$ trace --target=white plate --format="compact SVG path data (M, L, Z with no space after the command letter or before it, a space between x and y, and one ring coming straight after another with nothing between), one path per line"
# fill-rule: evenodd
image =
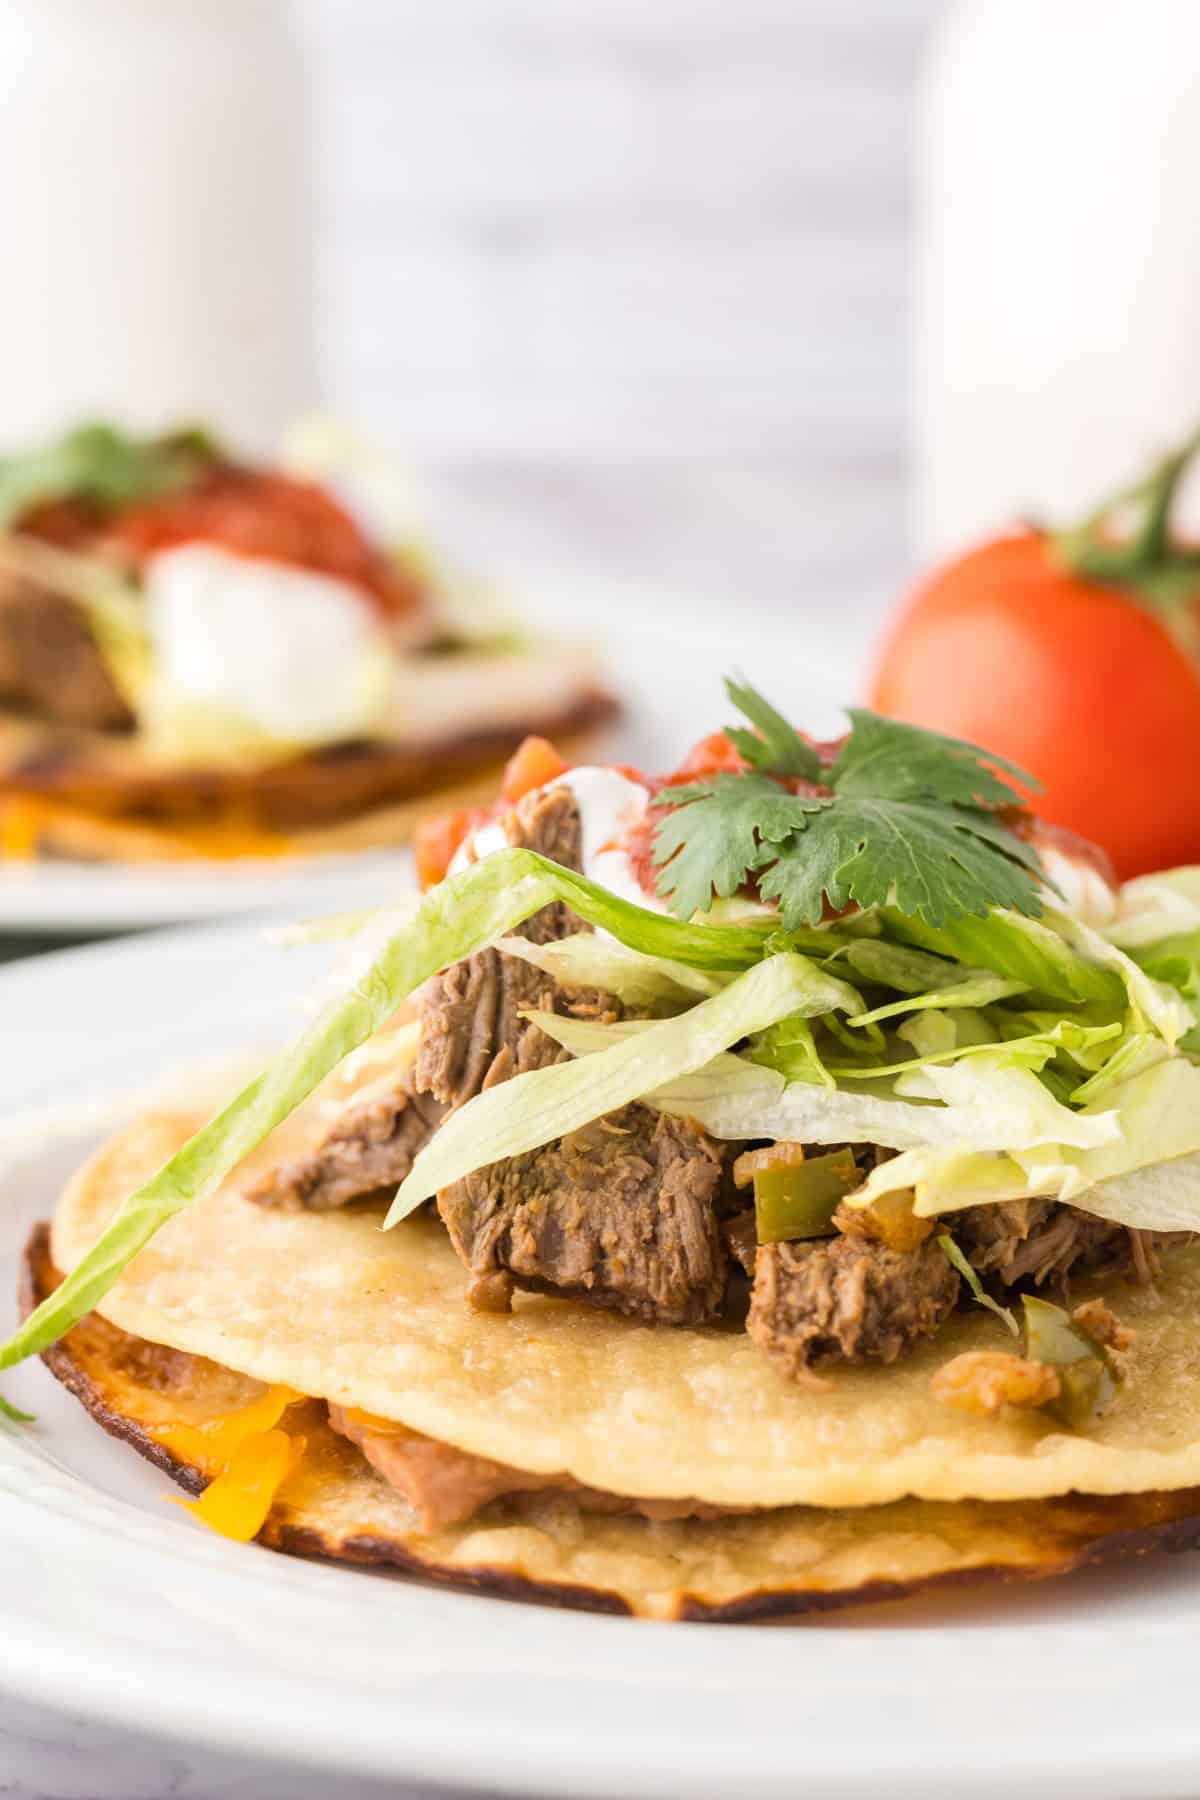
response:
M530 619L559 619L608 643L613 683L628 705L627 717L611 739L614 759L665 769L676 764L688 746L724 719L720 672L739 666L818 735L838 730L837 702L854 699L858 686L851 656L816 641L811 620L799 632L758 620L747 633L745 616L623 584L528 584L522 592L523 610ZM111 932L280 909L302 916L377 903L408 864L405 853L372 853L319 860L138 866L71 863L0 865L0 932L62 934Z
M292 1560L208 1537L163 1501L164 1479L104 1435L36 1364L2 1377L5 1392L39 1414L36 1428L0 1430L0 1685L27 1699L219 1748L293 1759L329 1771L332 1796L338 1770L534 1794L855 1799L887 1792L939 1800L1017 1793L1092 1800L1194 1794L1200 1744L1194 1669L1200 1621L1200 1559L1163 1557L1091 1576L850 1613L781 1629L648 1624L447 1593L397 1578ZM330 953L264 951L252 927L208 928L44 958L0 973L6 1109L26 1116L0 1144L9 1160L0 1182L0 1240L10 1266L28 1223L50 1211L63 1176L96 1137L97 1117L79 1119L73 1139L55 1135L50 1116L159 1079L168 1068L276 1037L293 1020L293 1001ZM3 1329L13 1314L4 1270Z

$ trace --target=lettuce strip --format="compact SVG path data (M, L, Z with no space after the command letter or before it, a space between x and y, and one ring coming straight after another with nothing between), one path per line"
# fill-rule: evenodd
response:
M693 927L625 903L602 888L528 850L510 849L495 853L425 894L414 916L376 954L347 992L328 1002L306 1030L126 1201L83 1261L0 1348L0 1368L8 1367L52 1345L103 1298L128 1264L172 1216L212 1193L243 1159L352 1051L380 1029L408 996L432 975L509 932L551 901L562 900L636 949L719 968L757 961L766 941L760 930ZM822 977L828 991L841 985Z
M879 938L869 939L848 943L840 953L859 977L875 985L889 987L904 995L918 995L932 989L948 986L966 973L957 963L910 947L885 941Z
M949 1263L966 1282L976 1303L991 1312L1002 1321L1013 1336L1019 1336L1019 1329L1015 1316L1011 1310L1001 1305L987 1293L978 1274L952 1236L944 1234L937 1238L938 1245Z
M931 1147L961 1148L963 1143L993 1153L1010 1147L1020 1124L1013 1112L990 1106L922 1104L874 1094L823 1089L804 1082L788 1082L781 1074L738 1055L722 1054L688 1076L674 1080L640 1097L645 1105L673 1115L690 1117L716 1137L730 1140L760 1138L822 1144L865 1141L902 1151ZM541 1029L577 1056L590 1056L614 1042L646 1031L647 1022L623 1022L611 1025L531 1012Z
M990 1005L1025 991L1024 984L1014 979L985 972L967 972L961 980L941 988L918 994L907 995L901 999L848 1019L850 1026L860 1027L888 1020L899 1015L927 1009L975 1008Z
M1094 960L1064 940L1051 922L1055 914L1038 921L1003 910L993 910L986 918L964 917L934 928L887 907L882 914L885 929L899 941L956 960L974 969L985 969L1019 982L1024 988L1070 1005L1098 1003L1114 1014L1125 1004L1124 983L1112 968Z
M499 952L535 966L566 987L594 988L632 1006L689 1006L720 991L730 977L703 971L670 959L646 956L601 933L580 933L538 945L518 936L499 939L495 947Z
M865 1204L885 1192L912 1187L916 1191L915 1210L921 1217L952 1212L973 1205L1037 1197L1057 1198L1116 1223L1150 1230L1200 1229L1200 1069L1181 1059L1168 1059L1140 1072L1113 1092L1118 1135L1087 1150L1048 1143L1038 1146L1009 1146L1005 1155L981 1155L979 1146L966 1139L945 1151L930 1150L907 1153L875 1169L854 1201Z
M399 1190L384 1225L393 1226L438 1191L482 1167L548 1144L703 1066L735 1042L796 1013L818 1014L857 1003L855 991L792 951L774 956L746 972L722 991L678 1017L657 1022L586 1059L524 1073L479 1094L450 1115L420 1154Z
M807 1019L793 1017L753 1036L745 1053L747 1059L779 1074L787 1080L816 1084L832 1090L836 1085L835 1078L828 1070L816 1045L813 1027Z
M1124 986L1136 1029L1144 1022L1150 1025L1171 1049L1188 1032L1194 1022L1191 1009L1173 988L1152 978L1125 952L1080 920L1063 913L1049 912L1047 916L1064 939L1096 964L1112 972Z
M1200 866L1181 867L1137 878L1125 883L1119 891L1116 916L1103 932L1110 942L1135 954L1143 948L1166 939L1200 932Z
M1065 1020L1051 1030L998 1043L993 1040L957 1043L952 1047L920 1054L917 1058L880 1066L830 1065L831 1073L838 1079L850 1080L909 1075L928 1067L958 1062L965 1058L991 1054L1004 1066L1039 1071L1061 1051L1071 1057L1087 1054L1094 1046L1120 1038L1122 1029L1116 1022L1106 1026L1087 1027Z
M1005 1060L1006 1047L982 1051L970 1060L949 1064L930 1062L897 1078L895 1091L902 1097L940 1101L947 1106L974 1108L1007 1119L1011 1137L995 1147L1017 1150L1049 1145L1092 1151L1121 1140L1121 1127L1115 1111L1075 1112L1058 1101L1030 1069Z

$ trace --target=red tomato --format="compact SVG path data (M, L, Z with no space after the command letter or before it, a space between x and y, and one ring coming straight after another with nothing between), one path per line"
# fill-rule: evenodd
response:
M504 770L501 784L500 797L506 804L513 805L527 794L545 785L568 770L569 765L547 739L532 735L525 738L509 760Z
M718 773L738 773L746 768L747 764L725 733L718 731L701 740L694 746L678 769L665 778L664 785L679 785Z
M971 740L1016 762L1044 783L1030 803L1037 814L1104 846L1121 877L1200 859L1200 670L1162 621L1132 594L1068 572L1043 534L1027 532L995 539L936 570L919 584L888 634L872 680L869 703L885 714Z
M266 558L339 577L365 589L381 612L395 617L413 610L422 600L420 586L373 546L347 511L324 488L283 475L221 466L181 494L166 496L129 507L107 523L99 542L138 565L155 552L188 542L207 542L245 556Z
M417 878L421 891L426 891L444 879L455 854L469 833L487 814L486 808L467 808L425 819L416 828L413 839Z

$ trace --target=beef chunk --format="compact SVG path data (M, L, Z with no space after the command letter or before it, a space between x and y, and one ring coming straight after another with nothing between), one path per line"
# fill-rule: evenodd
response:
M748 1326L751 1337L783 1373L796 1380L811 1370L834 1362L894 1361L920 1337L932 1335L952 1310L959 1293L959 1278L936 1243L929 1241L903 1253L869 1240L841 1235L823 1240L759 1246Z
M445 971L428 983L422 1000L420 1049L415 1084L447 1106L458 1107L487 1086L509 1075L568 1059L568 1053L518 1015L525 1009L562 1008L560 991L540 970L489 948ZM554 787L527 796L509 817L509 843L533 849L564 866L579 870L581 851L581 828L576 799L567 787ZM530 941L543 944L588 928L565 907L556 903L541 910L521 927L521 934ZM620 1017L614 1003L594 995L575 995L572 1009L580 1016Z
M348 1108L313 1151L281 1164L250 1190L247 1197L264 1206L288 1211L333 1209L381 1189L392 1189L406 1177L415 1158L441 1122L446 1109L426 1095L411 1093L400 1083L392 1093L376 1095Z
M74 600L17 574L0 573L0 693L6 700L68 725L86 729L122 731L133 727L134 717L115 683L82 609Z
M477 1277L506 1269L521 1286L579 1297L655 1324L695 1325L714 1320L721 1310L728 1268L714 1204L724 1171L720 1147L689 1122L658 1115L635 1103L554 1143L477 1171L439 1195L439 1208L459 1255Z
M416 1085L448 1108L462 1105L482 1090L514 1075L571 1060L570 1054L521 1013L528 1010L547 1011L603 1022L615 1022L627 1015L619 1002L593 990L565 990L539 969L489 948L443 972L429 984L422 1002L420 1050L416 1070Z

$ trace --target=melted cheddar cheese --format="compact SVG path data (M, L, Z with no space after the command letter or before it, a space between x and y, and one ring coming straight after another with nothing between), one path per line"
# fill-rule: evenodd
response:
M198 1499L190 1501L172 1497L172 1502L184 1508L209 1529L236 1542L249 1542L258 1535L266 1521L279 1488L302 1458L307 1443L303 1437L293 1438L277 1428L245 1439L234 1453L225 1469L212 1481Z
M165 1448L204 1472L219 1471L225 1468L243 1444L255 1436L269 1432L277 1426L288 1408L302 1399L302 1395L286 1385L269 1386L257 1399L238 1410L198 1424L171 1424L152 1428L151 1434Z
M287 1409L305 1397L285 1385L270 1386L247 1406L198 1424L182 1423L151 1427L151 1434L158 1443L212 1479L198 1500L170 1498L210 1529L239 1542L250 1542L263 1527L280 1487L302 1458L307 1441L277 1428Z
M0 861L20 862L37 860L42 851L43 835L55 836L69 853L85 856L118 857L128 861L197 859L223 861L250 858L275 858L296 852L289 837L255 825L252 820L231 815L214 823L161 825L115 817L59 802L26 795L9 795L0 800Z

